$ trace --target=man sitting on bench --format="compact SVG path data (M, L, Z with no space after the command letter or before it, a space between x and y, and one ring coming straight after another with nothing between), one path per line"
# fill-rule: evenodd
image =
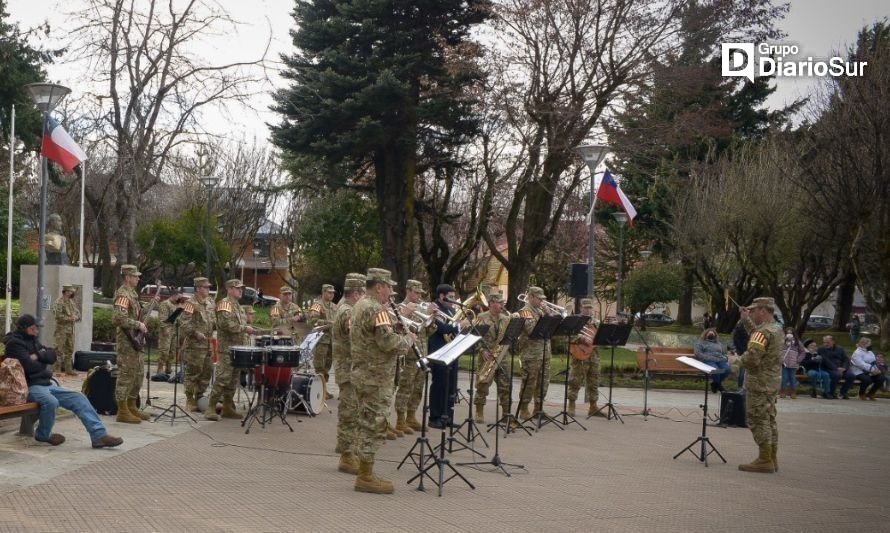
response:
M5 338L5 356L17 359L22 364L29 391L28 400L40 404L40 411L38 425L34 438L40 442L46 442L54 446L62 444L65 440L64 436L52 432L57 409L60 406L73 412L81 421L89 433L93 448L115 447L123 443L123 439L109 435L105 427L93 407L82 393L61 388L51 381L53 374L51 366L57 361L55 351L40 344L37 337L41 326L33 316L24 313L17 321L15 330L8 333Z

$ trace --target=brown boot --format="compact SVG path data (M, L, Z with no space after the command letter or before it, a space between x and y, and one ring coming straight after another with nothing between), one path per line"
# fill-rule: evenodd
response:
M576 404L576 400L572 399L568 399L568 406L567 411L570 416L574 416L575 414Z
M420 431L422 428L420 422L416 419L414 410L409 410L406 414L405 422L407 426L416 431Z
M404 434L410 435L415 432L406 424L406 413L403 411L397 411L396 424L395 429L400 432Z
M780 389L779 396L780 399L784 399L786 398L786 394L785 389Z
M859 395L859 399L863 401L867 400L866 399L866 397L864 393L860 393Z
M186 411L191 412L199 412L197 405L196 400L193 394L188 394L187 392L186 397Z
M778 472L779 470L777 459L777 453L778 445L776 444L772 444L771 447L771 457L774 466L775 472Z
M373 461L360 461L358 467L358 472L354 488L357 491L378 494L392 494L394 490L393 485L391 481L380 478L373 473Z
M139 410L136 405L136 400L133 398L127 398L127 404L128 410L134 415L139 417L140 419L145 421L150 420L151 416L144 412Z
M770 445L761 445L758 458L748 464L743 464L738 466L739 471L762 473L775 473L775 465L772 460L772 449Z
M542 404L537 401L535 401L534 404L534 410L531 412L534 414L542 411Z
M338 471L354 475L357 475L359 471L359 464L356 458L352 452L346 452L341 455L338 467Z
M521 420L525 420L531 417L531 414L528 409L528 402L521 402L519 407L520 407L518 418Z
M223 400L221 412L220 414L222 418L237 419L241 419L243 416L243 414L237 411L232 397L224 397Z
M475 421L478 423L483 424L485 423L484 416L484 405L477 404L475 407Z
M208 407L204 413L204 418L207 420L216 421L220 420L220 416L216 411L216 405L218 401L218 397L214 394L211 393L208 403Z
M140 417L130 412L126 400L118 400L117 403L118 410L116 420L117 422L137 424L142 422Z
M606 418L607 416L605 412L598 407L596 401L589 402L588 417L596 416Z
M387 422L387 425L385 435L386 440L395 440L399 437L398 436L395 432L392 427L390 427Z

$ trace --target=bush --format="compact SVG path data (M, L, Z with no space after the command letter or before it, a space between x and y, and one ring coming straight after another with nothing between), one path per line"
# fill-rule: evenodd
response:
M112 310L103 308L94 308L93 313L93 341L100 342L115 342L115 327L112 323Z

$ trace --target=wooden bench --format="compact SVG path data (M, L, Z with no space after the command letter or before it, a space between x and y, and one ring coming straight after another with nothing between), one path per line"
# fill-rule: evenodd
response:
M694 353L693 349L689 348L652 347L648 355L648 367L650 373L684 375L694 375L699 374L697 370L682 363L677 361L676 358L682 356L687 356L692 357ZM637 350L636 358L638 368L641 372L646 370L646 352L644 347L639 347Z
M21 419L19 434L27 436L34 436L34 426L37 422L39 415L39 404L35 402L28 402L23 404L11 406L0 406L0 420L20 417Z

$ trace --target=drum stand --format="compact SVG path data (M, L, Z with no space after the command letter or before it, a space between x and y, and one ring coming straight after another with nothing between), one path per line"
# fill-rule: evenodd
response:
M727 461L711 442L707 435L706 430L708 423L708 395L709 383L711 376L703 373L705 394L704 403L699 406L703 409L702 428L702 433L698 438L672 457L675 459L687 451L688 451L707 467L708 467L707 457L712 453L716 453L725 464ZM692 448L701 442L700 452L698 453Z
M292 385L290 386L283 400L285 413L295 409L298 406L302 406L310 417L316 417L317 415L311 408L308 402L302 394L294 389ZM323 377L319 375L318 377L324 382ZM322 406L326 405L323 398Z
M177 413L180 413L180 418L186 418L197 424L197 420L193 417L177 403L178 385L180 380L174 380L173 403L167 408L156 416L152 422L156 422L163 417L169 417L171 425L176 421ZM175 326L175 342L173 345L177 348L176 359L176 373L182 372L182 356L179 338L179 323L177 319Z
M458 445L463 446L458 451L462 449L468 449L472 452L484 458L486 456L472 447L476 438L480 439L487 449L489 446L478 426L473 415L473 408L475 373L476 350L474 349L471 356L469 395L468 400L468 416L457 428L451 427L449 438L449 453L453 452L452 447L452 443L456 441ZM466 435L462 434L461 431L466 426ZM457 438L463 439L463 442L458 441Z
M287 426L291 433L295 431L286 419L287 410L285 410L284 399L277 395L267 396L266 382L265 375L266 365L264 362L261 366L262 379L260 385L259 398L254 406L252 398L251 402L252 408L247 412L241 422L242 427L246 426L245 434L249 434L252 425L256 420L264 430L266 425L272 422L277 415L285 426ZM254 398L258 395L255 391Z

